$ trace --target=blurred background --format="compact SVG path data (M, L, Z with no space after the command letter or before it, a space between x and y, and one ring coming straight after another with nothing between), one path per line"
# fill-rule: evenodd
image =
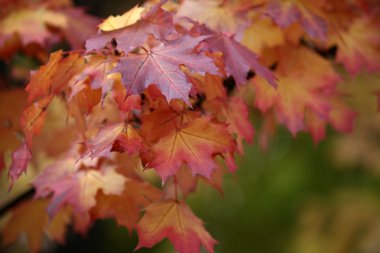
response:
M316 146L309 135L301 134L295 138L286 130L280 128L266 152L260 150L258 145L245 146L245 156L238 158L238 169L235 175L229 175L224 178L223 195L207 185L200 185L197 191L189 197L188 202L196 215L204 221L207 229L219 242L215 249L217 253L361 253L380 253L380 117L376 114L378 107L375 96L369 96L373 89L380 86L380 76L365 74L346 84L346 88L354 92L359 87L365 85L369 87L363 94L349 101L360 114L355 131L352 135L343 136L330 131L326 139ZM50 252L66 253L71 252L117 253L133 252L137 244L137 237L135 233L129 234L125 228L118 227L113 220L103 220L96 223L85 237L69 231L65 245L53 245L46 248ZM75 0L76 5L83 6L92 14L105 18L110 15L121 14L141 1L89 0ZM142 249L134 252L173 252L172 245L166 240L151 249ZM9 252L22 252L21 247L15 246ZM253 112L252 120L255 124L259 121Z

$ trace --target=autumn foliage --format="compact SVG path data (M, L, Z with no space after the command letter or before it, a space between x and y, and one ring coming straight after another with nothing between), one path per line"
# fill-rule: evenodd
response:
M40 171L32 183L35 193L34 198L23 202L11 210L11 216L3 230L3 244L10 244L26 232L30 251L38 253L44 233L62 244L68 224L72 224L77 232L86 233L96 219L112 218L131 231L136 229L139 239L137 248L151 247L165 238L170 240L176 251L181 253L200 252L201 247L212 253L217 242L207 231L203 223L186 204L186 197L195 190L198 182L203 181L220 191L223 173L233 173L237 168L233 158L244 153L243 143L253 143L255 131L257 144L266 148L278 125L284 125L295 137L300 131L309 132L316 144L323 139L328 125L340 132L351 132L356 113L345 103L345 94L339 89L341 81L362 72L380 72L380 6L377 1L365 0L343 1L339 0L297 1L263 0L217 0L147 1L143 6L136 6L122 15L109 17L101 22L65 1L58 0L22 1L1 0L0 23L0 57L7 62L17 51L45 63L27 77L26 92L7 86L4 78L1 91L0 168L8 170L10 188L29 166ZM250 117L251 110L258 110L261 119L258 129L254 130ZM59 50L48 54L50 47L65 40L71 51ZM50 158L49 163L39 162L42 156Z

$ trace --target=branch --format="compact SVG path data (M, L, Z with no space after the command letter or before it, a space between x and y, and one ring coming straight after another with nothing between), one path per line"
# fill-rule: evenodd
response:
M32 198L35 192L35 190L34 188L30 188L25 192L20 195L16 198L12 200L11 201L0 208L0 218L13 208L25 200Z

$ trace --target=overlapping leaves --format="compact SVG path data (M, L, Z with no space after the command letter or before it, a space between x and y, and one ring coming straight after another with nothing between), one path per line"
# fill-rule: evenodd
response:
M330 124L339 131L350 131L355 115L345 103L343 94L336 88L342 79L328 50L337 46L336 62L342 64L352 76L364 69L371 71L379 71L380 40L376 32L378 11L362 12L362 1L273 1L254 1L184 0L180 4L163 0L137 7L122 15L108 18L98 26L99 33L86 40L86 51L56 52L51 54L49 61L32 75L26 89L29 95L29 104L22 114L20 127L23 131L25 141L14 152L10 175L13 182L25 170L33 152L35 136L46 128L45 119L53 100L62 100L67 108L67 124L77 129L72 147L40 173L34 182L38 198L50 198L49 203L32 202L29 207L33 210L46 207L51 218L57 217L63 212L73 218L78 231L85 232L96 219L113 217L121 225L130 229L137 228L140 241L138 247L150 247L167 237L180 253L199 252L201 246L211 253L216 242L207 232L203 225L181 198L195 190L198 179L203 179L220 190L223 163L233 172L236 168L233 158L236 153L243 154L243 141L252 143L255 131L249 119L250 108L258 108L262 113L264 122L260 140L266 140L274 131L276 124L284 124L294 136L300 131L309 131L316 143L324 137L326 125ZM77 30L81 25L72 20L61 21L59 16L52 21L52 10L44 7L40 11L45 15L38 16L28 10L26 14L16 13L16 24L26 16L36 21L39 38L26 35L24 43L46 43L52 39L46 25ZM150 169L157 173L164 187L160 190L148 183L143 169ZM8 26L7 36L24 36L28 31ZM39 228L38 237L30 237L32 250L37 250L44 228ZM64 9L66 15L80 16L80 12ZM20 233L15 229L6 242L14 240ZM37 217L40 225L46 226L46 216ZM14 218L20 215L16 209ZM139 219L144 209L146 213Z

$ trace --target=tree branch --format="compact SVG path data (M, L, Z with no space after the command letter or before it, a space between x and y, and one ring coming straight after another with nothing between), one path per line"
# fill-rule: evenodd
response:
M13 208L15 207L22 202L33 197L35 190L36 189L33 188L29 189L20 195L16 198L12 200L8 203L1 207L0 208L0 218Z

